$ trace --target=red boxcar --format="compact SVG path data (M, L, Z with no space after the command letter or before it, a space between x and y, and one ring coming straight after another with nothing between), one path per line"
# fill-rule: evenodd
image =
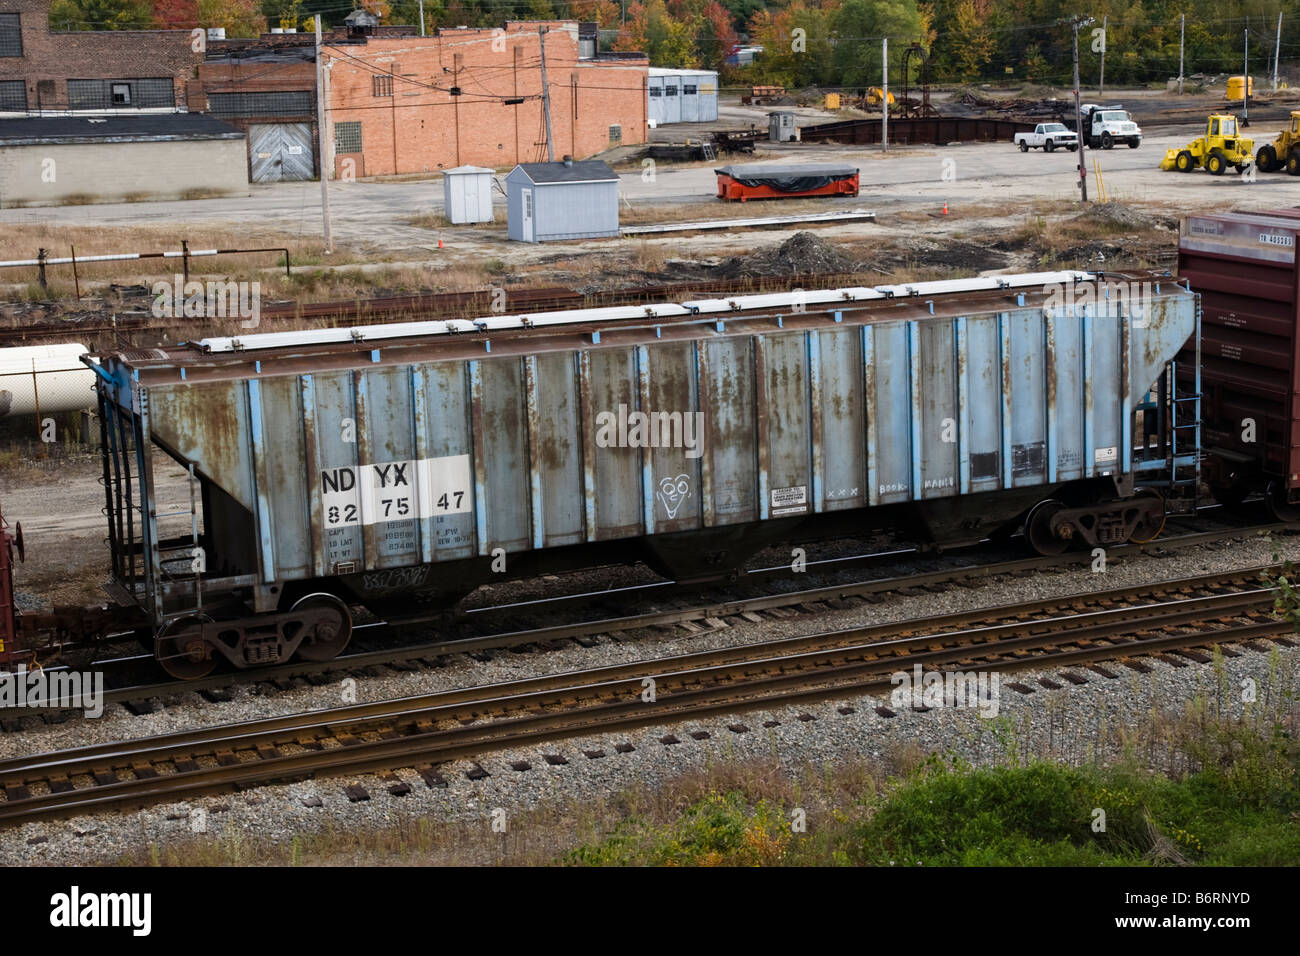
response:
M1257 212L1195 215L1185 217L1180 232L1179 273L1201 297L1202 318L1201 371L1203 446L1207 456L1205 474L1212 491L1221 501L1234 502L1253 492L1265 492L1276 515L1283 520L1300 520L1300 333L1300 271L1295 253L1300 235L1300 208Z
M778 199L838 195L857 196L859 191L859 170L852 166L820 163L808 164L783 164L762 163L756 164L730 165L717 169L718 197L728 200Z

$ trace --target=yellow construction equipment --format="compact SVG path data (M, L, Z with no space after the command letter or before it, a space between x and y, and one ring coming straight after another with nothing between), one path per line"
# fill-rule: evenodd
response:
M1290 114L1290 125L1280 133L1274 141L1261 146L1256 156L1256 164L1261 173L1284 169L1292 175L1300 175L1300 110L1293 110Z
M1248 90L1249 96L1254 97L1255 93L1253 86L1253 77L1238 76L1228 77L1226 89L1226 99L1230 101L1243 101L1243 92Z
M1207 118L1206 133L1182 149L1168 149L1159 169L1186 172L1202 167L1213 175L1222 175L1228 167L1233 167L1239 173L1253 160L1253 141L1240 136L1237 118L1231 114L1212 114Z
M879 107L886 95L881 87L869 87L866 93L865 99L867 107ZM889 105L895 105L896 100L893 92L887 95Z

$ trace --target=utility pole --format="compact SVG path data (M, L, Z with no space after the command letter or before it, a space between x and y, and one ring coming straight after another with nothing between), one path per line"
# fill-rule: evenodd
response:
M545 26L539 26L539 38L541 49L541 64L546 140L548 162L554 162L552 140L550 98L547 77L545 53L545 35L547 31Z
M424 5L423 0L419 0L420 33L422 37L426 35L424 12Z
M888 145L888 40L885 36L882 40L882 152L887 152Z
M1280 38L1282 23L1282 13L1279 9L1275 43L1275 50L1272 86L1274 93L1278 88L1278 67L1280 55Z
M1108 17L1104 14L1102 29L1102 45L1100 53L1099 92L1099 98L1104 97L1104 67L1107 42L1107 35L1106 30Z
M1250 90L1250 78L1248 66L1248 53L1249 29L1247 25L1244 30L1243 65L1243 108L1242 121L1241 125L1244 127L1249 127L1248 113L1248 109Z
M1180 16L1180 59L1178 83L1178 92L1180 96L1183 93L1184 63L1184 47L1185 25L1185 13Z
M1073 28L1073 77L1076 120L1076 133L1078 141L1078 171L1081 202L1088 202L1086 171L1084 156L1084 132L1082 122L1080 103L1080 85L1078 39L1079 28L1093 22L1092 18L1076 16L1070 20Z
M320 14L314 16L318 141L318 147L323 225L323 240L326 254L333 253L328 188L327 154L326 150L327 132L325 78L322 50L322 30Z

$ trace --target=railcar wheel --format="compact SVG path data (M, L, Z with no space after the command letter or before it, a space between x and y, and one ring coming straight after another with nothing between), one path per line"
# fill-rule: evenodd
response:
M1167 519L1167 513L1161 500L1161 508L1158 520L1152 515L1145 515L1138 520L1128 538L1129 542L1137 544L1146 544L1156 539L1163 532ZM1159 495L1152 495L1144 493L1140 498L1148 498L1153 497L1159 499Z
M193 680L201 678L212 672L218 662L211 646L204 640L199 632L185 634L187 628L211 621L205 614L169 620L158 632L155 638L155 656L165 672L176 680Z
M344 650L349 643L352 631L352 621L350 612L346 604L332 594L318 592L299 599L292 607L293 612L305 609L331 611L328 619L310 626L296 652L298 657L307 661L324 661L332 659Z
M1269 511L1278 522L1293 522L1300 521L1300 504L1288 502L1286 498L1286 492L1285 487L1277 483L1271 483L1268 488L1266 498Z
M1045 556L1060 555L1070 547L1070 539L1058 537L1053 531L1053 518L1065 507L1060 501L1050 499L1040 502L1031 509L1025 523L1025 535L1030 545L1036 553Z

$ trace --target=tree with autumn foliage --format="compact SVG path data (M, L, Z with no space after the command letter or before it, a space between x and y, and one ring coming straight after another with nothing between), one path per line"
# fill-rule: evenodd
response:
M576 0L570 5L568 15L583 22L595 22L601 29L613 29L619 26L622 12L620 4L611 0Z
M614 46L614 50L646 52L652 65L685 68L697 67L699 63L695 47L695 36L690 22L674 19L664 0L646 0L646 3L630 2L627 9L627 22Z

